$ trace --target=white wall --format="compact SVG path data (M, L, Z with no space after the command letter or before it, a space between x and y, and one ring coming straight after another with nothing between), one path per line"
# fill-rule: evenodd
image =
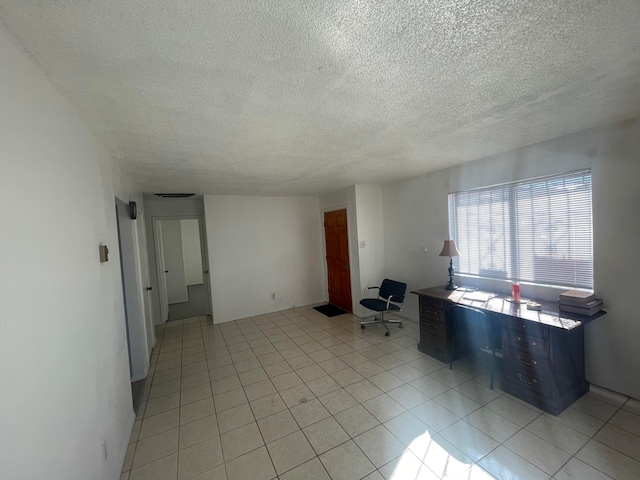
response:
M593 199L595 290L604 300L608 314L586 326L586 349L587 379L593 383L640 399L640 351L637 340L640 336L640 316L637 305L637 290L640 283L640 257L634 248L640 235L640 216L637 211L640 204L640 121L610 125L563 137L435 173L388 185L383 188L387 274L392 277L401 276L408 278L410 289L446 284L448 258L438 256L444 240L448 238L447 195L451 192L590 167L593 175ZM558 291L551 289L535 291L522 286L523 296L557 298ZM407 305L406 314L418 319L416 296ZM465 286L469 281L458 276L455 281ZM428 254L421 253L424 246L428 246Z
M111 159L89 133L70 106L54 89L44 76L17 48L0 27L0 189L3 207L0 211L0 301L3 310L0 321L0 477L10 479L78 479L113 480L119 476L133 421L120 271L117 241ZM109 263L99 263L98 247L100 243L108 245L111 253ZM102 457L105 444L107 457Z
M204 196L214 322L219 323L322 301L321 233L317 198L306 197ZM275 301L271 297L272 293L276 294Z
M184 265L186 285L188 286L202 284L204 280L203 275L202 256L200 238L200 228L198 219L188 219L180 221L181 225Z
M384 222L382 195L382 188L378 185L356 185L357 236L359 259L360 282L362 289L373 286L379 286L385 277L385 255ZM358 303L363 291L357 292L354 300ZM402 276L392 278L398 281L404 281ZM366 310L368 316L373 314Z
M184 262L181 225L181 220L161 220L162 226L163 247L166 273L167 295L169 304L179 303L188 301L188 297Z

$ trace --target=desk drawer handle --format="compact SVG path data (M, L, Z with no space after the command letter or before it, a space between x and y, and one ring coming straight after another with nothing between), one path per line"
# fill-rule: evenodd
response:
M519 380L530 385L534 385L538 383L536 379L531 379L531 381L526 380L521 374L518 374L518 378L521 379Z
M519 343L529 346L535 346L536 344L536 342L535 341L529 342L531 343L525 341L520 337L518 335L517 339Z
M522 359L523 358L519 355L517 355L518 360L522 363L528 366L533 366L537 365L537 362L534 360L530 362L527 361Z

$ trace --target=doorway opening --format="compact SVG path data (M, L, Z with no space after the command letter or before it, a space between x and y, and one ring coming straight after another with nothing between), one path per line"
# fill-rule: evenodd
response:
M160 303L162 315L165 321L171 321L211 315L211 306L208 269L201 217L173 217L171 218L154 218L154 229Z

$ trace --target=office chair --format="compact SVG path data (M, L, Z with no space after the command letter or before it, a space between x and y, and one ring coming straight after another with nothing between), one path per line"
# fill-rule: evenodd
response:
M403 309L407 284L388 279L384 279L380 287L367 287L363 293L363 298L359 303L368 309L379 313L379 318L373 321L360 322L361 328L364 329L366 325L375 324L382 324L386 330L385 336L389 336L390 332L387 324L398 324L399 328L402 328L402 321L394 320L386 320L383 315L387 312L399 312ZM367 290L378 289L378 294L377 298L366 298Z
M493 390L496 352L496 338L501 330L494 323L484 312L475 308L462 305L452 305L448 312L452 322L451 358L450 365L450 369L452 369L457 344L463 343L463 347L466 343L479 347L484 353L490 352L492 356L490 388ZM465 342L461 341L463 338Z

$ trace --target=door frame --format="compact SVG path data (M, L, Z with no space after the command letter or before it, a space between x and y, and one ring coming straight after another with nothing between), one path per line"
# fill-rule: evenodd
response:
M340 204L322 208L321 211L320 220L321 224L323 269L324 279L324 284L327 288L324 292L324 298L327 303L329 299L328 286L328 270L326 258L327 254L326 247L326 239L324 227L324 216L326 212L342 210L346 210L347 220L347 237L349 262L351 297L351 312L355 314L354 304L356 303L354 295L354 291L359 291L359 285L354 284L356 281L354 273L356 265L359 273L359 264L357 255L352 252L353 244L353 238L352 217L353 219L352 208L349 204Z

